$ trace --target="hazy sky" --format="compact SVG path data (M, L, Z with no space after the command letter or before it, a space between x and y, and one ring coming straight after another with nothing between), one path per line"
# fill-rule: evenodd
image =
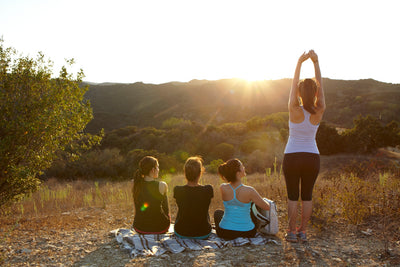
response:
M193 79L205 79L214 80L233 77L254 80L292 78L297 59L304 50L314 49L319 56L322 76L334 79L349 79L354 80L370 78L385 82L400 83L400 14L400 1L367 1L339 0L331 1L301 1L205 0L194 1L188 0L125 0L102 1L95 0L0 0L0 33L7 47L12 46L25 55L35 56L39 50L54 61L57 71L66 58L75 58L77 67L82 68L86 76L84 80L94 82L118 82L131 83L139 81L147 83L161 83L173 81L189 81ZM311 62L306 62L301 77L314 76Z

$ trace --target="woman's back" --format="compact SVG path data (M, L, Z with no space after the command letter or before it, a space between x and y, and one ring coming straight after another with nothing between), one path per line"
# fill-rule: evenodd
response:
M140 190L134 200L135 208L135 216L133 226L136 231L140 233L152 233L163 232L164 230L169 228L170 221L168 213L168 203L167 196L161 194L159 190L159 186L160 182L156 181L144 181L142 185Z
M211 227L208 210L213 196L213 189L211 185L207 185L191 186L186 185L182 186L176 186L174 189L174 197L178 206L178 212L174 228L176 233L182 236L189 237L199 237L207 235L211 232Z
M317 147L316 140L316 135L319 125L320 124L314 125L310 120L311 114L308 112L301 106L301 112L303 113L304 119L298 122L293 122L289 119L289 136L287 144L285 150L285 154L289 153L304 152L319 154L319 151Z
M248 189L241 184L235 188L230 184L222 184L221 187L223 203L225 208L225 212L223 217L219 225L223 229L239 231L248 231L254 228L255 226L251 219L250 213L251 203L248 199Z

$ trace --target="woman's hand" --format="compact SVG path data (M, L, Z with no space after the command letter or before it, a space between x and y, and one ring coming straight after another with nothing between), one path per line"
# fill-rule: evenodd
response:
M311 59L315 65L316 62L318 62L318 57L314 50L310 50L308 54Z
M309 57L310 59L310 57L309 53L304 52L300 57L298 61L298 63L302 63L308 59Z

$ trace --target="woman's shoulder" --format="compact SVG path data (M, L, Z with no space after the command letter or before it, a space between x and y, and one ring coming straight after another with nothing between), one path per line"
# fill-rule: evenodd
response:
M209 189L213 189L213 186L209 184L205 185L203 185L203 187Z
M179 185L178 185L174 187L173 191L175 192L184 190L185 186Z
M159 181L159 191L163 196L168 190L168 185L163 181Z
M204 185L205 190L209 193L211 194L211 196L212 198L214 194L214 190L212 185L208 184L209 185Z
M230 188L229 183L223 183L221 184L220 185L220 189Z
M253 187L249 185L243 185L243 191L250 192L251 192L255 191L254 187Z

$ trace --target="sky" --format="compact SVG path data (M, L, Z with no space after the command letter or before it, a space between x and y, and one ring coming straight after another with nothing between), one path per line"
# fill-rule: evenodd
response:
M86 81L99 83L106 82L135 83L140 82L157 84L175 81L185 82L195 79L216 80L230 78L239 78L251 80L274 80L284 78L292 78L298 57L305 51L312 49L318 54L322 76L333 79L354 80L371 78L382 82L400 83L400 19L399 12L400 2L396 0L364 1L352 0L321 1L249 0L203 0L199 1L185 0L107 0L0 0L0 35L3 39L5 47L13 47L22 54L35 57L40 50L53 62L56 75L66 59L74 58L76 63L71 72L83 69ZM303 64L301 78L314 77L313 63L309 60Z

